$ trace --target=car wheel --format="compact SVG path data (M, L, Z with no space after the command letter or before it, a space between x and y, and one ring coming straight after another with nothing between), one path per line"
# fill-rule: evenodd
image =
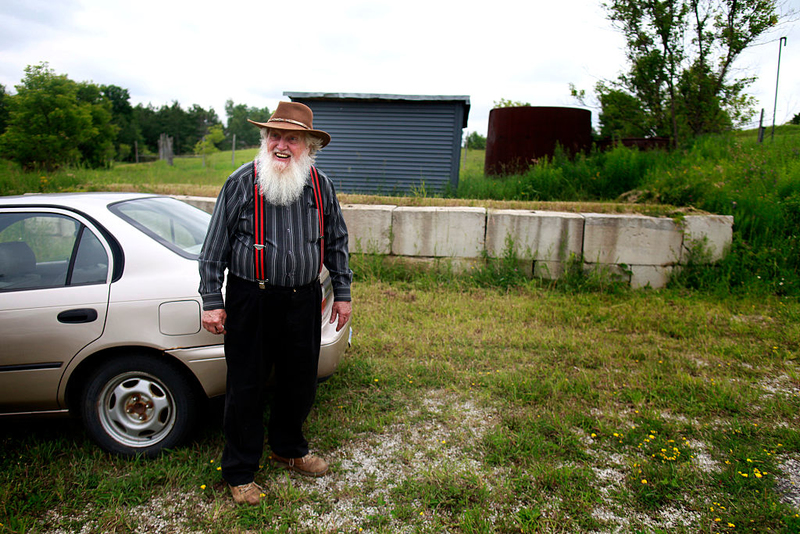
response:
M85 388L82 406L82 413L85 425L90 435L104 450L124 456L144 455L150 457L155 456L163 449L173 447L185 440L192 429L197 410L193 389L184 376L168 363L154 358L140 355L134 355L109 361L95 371L90 377Z

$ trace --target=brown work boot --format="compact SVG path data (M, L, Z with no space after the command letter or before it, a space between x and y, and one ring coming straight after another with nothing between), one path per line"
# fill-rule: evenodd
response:
M265 496L263 489L254 482L237 486L230 486L231 491L234 501L238 504L258 505L263 497Z
M325 460L316 456L309 454L301 458L284 458L272 452L270 458L273 464L279 467L294 471L306 476L320 477L326 474L328 470L328 465Z

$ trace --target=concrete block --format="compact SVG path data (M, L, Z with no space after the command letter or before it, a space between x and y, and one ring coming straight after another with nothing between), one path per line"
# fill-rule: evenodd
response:
M733 216L711 215L703 215L701 216L686 216L684 223L684 236L681 262L685 264L689 260L690 247L697 242L703 242L707 250L710 254L709 261L714 262L721 260L731 245L734 220Z
M629 267L631 274L630 283L631 287L635 289L649 286L655 289L659 289L665 287L669 281L673 268L672 266L665 266L667 267L648 265L634 265Z
M582 250L584 217L579 214L555 212L540 212L517 210L490 210L487 218L486 241L486 249L490 257L502 257L506 250L508 237L512 240L515 254L518 258L565 262L572 254L580 255Z
M208 213L212 213L216 202L216 198L206 197L191 196L181 195L172 195L172 197L194 206Z
M594 263L583 263L583 269L585 273L598 274L603 277L607 277L612 280L630 283L631 279L631 271L616 264Z
M374 254L391 254L392 221L392 213L396 207L392 205L360 205L346 204L341 206L343 216L347 225L349 237L349 251Z
M482 268L484 264L482 258L448 257L421 257L399 256L390 256L391 260L412 268L428 271L462 274Z
M480 257L484 247L486 220L486 209L469 207L398 207L393 212L393 230L392 253L396 255L423 257L463 257L467 258Z
M672 219L647 217L635 215L601 214L585 214L583 254L585 262L590 263L667 266L679 263L683 240L683 235L679 227Z
M535 261L533 265L533 276L537 278L541 278L549 280L555 280L561 278L565 274L568 263L567 262L553 261Z

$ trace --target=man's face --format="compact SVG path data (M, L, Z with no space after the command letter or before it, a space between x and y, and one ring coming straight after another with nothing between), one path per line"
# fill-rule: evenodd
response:
M303 133L290 130L281 130L269 129L267 137L267 146L270 157L276 167L281 170L286 168L302 155L308 151L308 146Z

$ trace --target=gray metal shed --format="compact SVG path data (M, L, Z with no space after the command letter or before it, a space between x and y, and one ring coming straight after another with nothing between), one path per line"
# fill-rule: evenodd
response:
M333 180L338 192L382 194L407 194L424 189L429 193L457 189L462 129L466 127L470 104L468 96L444 96L284 92L291 100L308 105L314 111L314 127L329 132L332 137L331 143L318 154L317 165Z

